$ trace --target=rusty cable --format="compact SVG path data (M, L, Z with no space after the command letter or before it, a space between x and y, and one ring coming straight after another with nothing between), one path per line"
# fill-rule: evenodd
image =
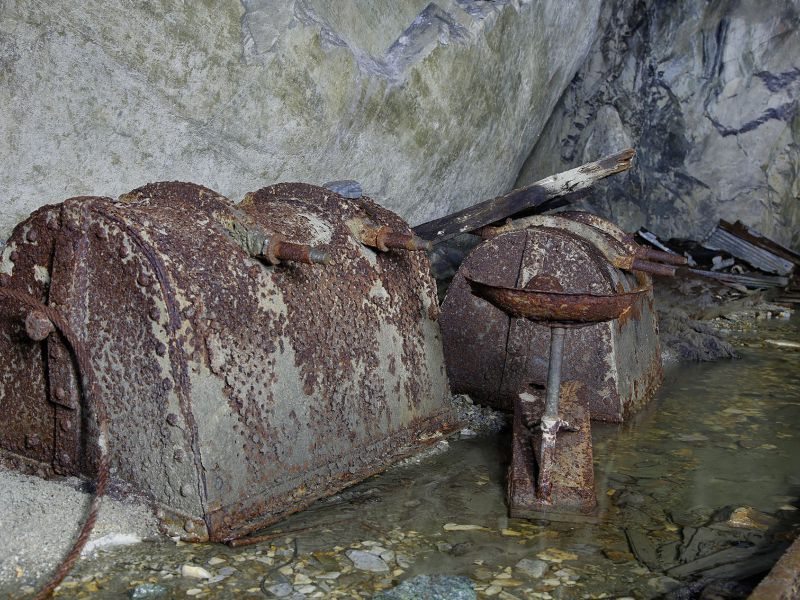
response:
M13 300L33 311L39 311L49 319L70 347L78 368L80 382L84 397L89 405L89 400L93 400L100 432L97 438L97 445L99 452L99 464L94 496L86 520L73 546L49 581L35 596L35 600L47 600L69 573L83 550L96 523L109 479L108 437L108 424L106 411L98 393L97 381L84 346L62 314L57 310L46 305L25 292L0 287L0 299Z

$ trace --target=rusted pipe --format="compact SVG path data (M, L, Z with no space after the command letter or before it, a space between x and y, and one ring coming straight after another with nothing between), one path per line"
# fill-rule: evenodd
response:
M631 264L631 270L640 271L662 276L671 277L675 276L676 268L673 266L650 262L635 257Z
M330 258L328 253L318 248L303 244L298 244L286 241L281 234L272 234L265 238L261 248L260 256L266 259L270 264L275 265L279 264L283 260L308 264L322 264L326 265L330 263Z
M550 327L551 331L550 348L547 382L545 410L544 409L543 420L547 419L558 419L559 398L561 379L561 370L566 328L558 326Z
M686 265L688 263L688 259L684 256L676 254L665 252L647 247L638 245L637 255L647 260L660 262L673 265L680 266Z
M431 242L423 239L413 234L406 234L397 232L388 227L384 226L378 230L376 237L377 248L383 251L393 248L398 249L403 249L411 251L430 251L433 246Z
M415 235L398 232L388 226L377 224L366 218L354 218L347 222L348 227L356 238L363 244L369 247L385 252L393 248L411 251L428 251L432 249L432 243Z

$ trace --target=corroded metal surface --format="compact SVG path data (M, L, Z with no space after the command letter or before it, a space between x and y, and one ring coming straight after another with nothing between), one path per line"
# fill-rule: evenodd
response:
M89 351L101 392L108 400L113 486L143 494L153 501L165 527L187 539L228 540L268 524L389 465L453 423L445 401L449 397L437 324L438 308L425 253L396 250L376 252L359 241L345 223L358 217L410 237L411 231L400 218L366 198L346 199L324 188L302 184L279 184L252 193L239 205L202 186L174 182L147 185L117 200L85 196L40 209L16 228L0 258L1 284L25 291L63 314ZM57 335L37 342L26 333L26 315L0 303L0 353L6 365L0 380L0 445L3 461L30 472L95 475L98 458L91 442L98 433L80 392L74 366ZM248 231L268 232L277 264L272 265L239 235L242 223Z
M549 327L519 318L510 317L488 302L473 295L464 274L480 275L481 282L498 287L550 290L565 294L588 294L602 296L636 292L649 282L646 275L625 272L613 267L594 245L572 232L546 227L510 231L485 241L470 254L453 280L442 308L441 324L449 377L454 391L468 394L477 401L510 411L520 390L529 384L544 386L546 380ZM571 333L565 343L563 380L580 381L585 385L590 415L593 420L621 422L650 399L661 382L662 371L652 294L648 291L637 298L628 312L613 321L589 326Z

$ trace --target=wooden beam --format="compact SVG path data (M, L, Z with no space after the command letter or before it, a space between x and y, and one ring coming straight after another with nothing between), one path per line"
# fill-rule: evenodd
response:
M460 234L469 232L524 211L540 206L551 199L581 190L589 187L599 180L630 168L635 151L630 148L621 152L561 173L555 174L529 185L493 199L482 202L452 214L419 225L413 228L415 234L436 244Z

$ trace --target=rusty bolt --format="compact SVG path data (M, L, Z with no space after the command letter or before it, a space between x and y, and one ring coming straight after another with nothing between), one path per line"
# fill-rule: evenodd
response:
M29 312L25 320L25 327L27 335L34 341L44 341L49 335L55 331L53 323L40 311L34 310Z
M120 258L125 258L129 255L130 251L129 251L128 247L123 244L122 246L121 244L118 250L118 254Z
M55 395L56 399L60 402L64 402L65 401L67 397L67 393L65 389L63 387L59 386L60 387L57 387L55 391Z
M16 249L10 253L9 257L11 261L16 263L18 261L19 257L19 253Z
M26 239L27 241L32 243L37 241L38 237L38 232L36 229L30 228L26 234Z
M167 423L172 426L176 426L178 422L178 417L179 416L174 413L169 413L166 418Z
M27 434L25 437L25 446L32 449L37 447L41 444L41 440L38 434Z
M150 276L143 272L138 275L137 279L137 283L141 286L146 288L150 286L151 282L151 280Z
M108 234L107 232L102 226L98 225L95 230L95 234L98 239L104 240L108 238Z
M265 239L262 247L261 254L270 264L275 265L279 264L283 260L303 263L308 264L330 264L330 258L328 253L318 248L303 244L298 244L286 241L281 234L275 234Z

